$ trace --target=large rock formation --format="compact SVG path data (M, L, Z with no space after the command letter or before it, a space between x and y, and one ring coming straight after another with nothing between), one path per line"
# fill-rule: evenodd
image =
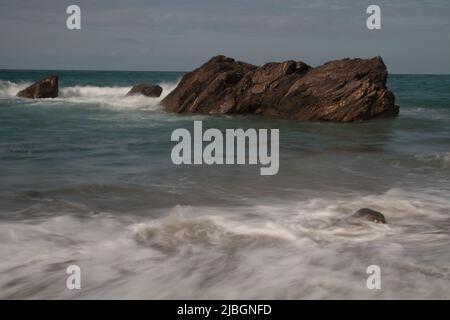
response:
M50 76L38 81L32 85L23 90L19 91L17 94L18 97L29 98L54 98L58 96L59 89L58 84L58 76Z
M154 85L138 84L134 86L133 86L129 92L128 91L127 96L135 95L139 94L144 95L148 97L160 97L161 94L163 89L158 85Z
M268 63L260 67L245 63L223 56L216 56L197 69L185 75L177 87L161 102L168 112L183 113L228 114L258 114L289 119L348 122L364 120L372 118L398 115L399 107L395 105L394 95L386 88L387 70L380 56L370 59L346 59L329 62L321 66L313 68L302 62L288 61L277 63Z

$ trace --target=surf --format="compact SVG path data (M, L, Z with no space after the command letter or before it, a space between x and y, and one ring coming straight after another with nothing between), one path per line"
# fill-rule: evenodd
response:
M77 105L86 105L117 109L137 109L160 110L159 102L165 97L176 87L179 80L172 82L162 82L158 84L164 89L161 96L157 98L151 98L140 95L128 96L126 95L132 86L103 86L79 85L60 87L58 98L53 98L33 100L17 98L16 93L24 89L29 86L32 82L21 82L17 83L9 81L0 80L0 99L11 99L24 102L34 105L55 105L59 103Z

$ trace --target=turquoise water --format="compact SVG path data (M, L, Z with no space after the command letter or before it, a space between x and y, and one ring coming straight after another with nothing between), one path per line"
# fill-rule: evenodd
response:
M352 124L310 123L268 119L253 116L223 117L173 115L164 113L158 103L162 99L124 96L132 85L139 82L158 83L163 87L163 97L175 87L183 73L165 72L0 71L0 275L0 298L448 298L450 293L450 123L450 76L424 75L391 75L388 84L401 108L399 117ZM193 129L193 120L202 120L204 128L278 128L280 132L280 172L274 176L259 176L259 166L174 166L170 159L172 131L177 128ZM60 97L55 99L31 100L15 98L15 94L36 80L52 73L60 75ZM370 207L385 213L388 225L346 224L344 219L360 207ZM65 267L70 264L79 264L83 273L83 290L73 292L65 288ZM366 267L373 264L380 265L383 276L382 290L367 290L366 285Z

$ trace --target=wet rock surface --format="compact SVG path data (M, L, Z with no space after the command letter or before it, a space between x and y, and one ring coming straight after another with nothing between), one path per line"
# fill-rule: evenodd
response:
M134 86L133 86L129 92L128 91L127 96L138 95L143 95L148 97L152 97L156 98L160 96L163 90L159 85L138 84Z
M381 213L377 211L367 208L362 208L355 212L352 216L352 218L356 219L369 221L377 223L381 223L385 224L386 222L385 216Z

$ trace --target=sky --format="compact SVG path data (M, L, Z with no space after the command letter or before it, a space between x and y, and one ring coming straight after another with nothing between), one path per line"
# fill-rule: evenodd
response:
M378 55L382 56L391 73L405 73L450 74L450 1L446 0L368 0L271 0L89 0L0 0L0 69L38 69L186 71L194 69L215 55L222 54L257 65L272 61L299 60L315 67L327 61L348 57L368 58ZM66 25L66 8L73 3L81 8L81 30L67 30ZM381 30L370 30L366 28L367 6L375 4L381 8Z

